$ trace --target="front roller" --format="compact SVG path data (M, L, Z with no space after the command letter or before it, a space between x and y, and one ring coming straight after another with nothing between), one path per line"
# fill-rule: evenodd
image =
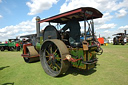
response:
M60 75L64 73L68 70L69 64L69 62L65 60L64 60L66 55L70 54L69 53L69 52L66 46L62 41L55 39L48 39L50 40L46 40L43 44L41 48L40 55L40 60L43 68L46 73L51 76L55 77Z
M24 44L23 52L22 56L23 56L25 62L29 63L37 61L39 61L39 55L37 51L35 50L34 46L30 46L26 44L25 46Z

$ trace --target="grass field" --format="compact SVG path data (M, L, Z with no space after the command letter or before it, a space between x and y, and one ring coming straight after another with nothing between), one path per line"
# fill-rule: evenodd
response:
M66 74L64 76L55 78L53 77L48 76L43 70L41 65L40 62L32 63L29 64L24 62L22 57L20 56L21 54L21 52L11 52L5 51L7 52L1 52L0 50L0 85L128 85L128 45L123 45L125 46L119 45L110 45L106 46L102 46L104 52L102 55L98 56L99 59L98 64L96 69L88 71L82 71L74 68L70 68Z

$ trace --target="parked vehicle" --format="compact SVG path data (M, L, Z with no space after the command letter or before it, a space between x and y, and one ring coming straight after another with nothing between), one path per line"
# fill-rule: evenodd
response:
M94 8L88 7L83 7L63 13L57 15L41 20L40 21L40 17L37 16L36 19L36 38L35 45L31 43L27 43L23 45L23 53L22 55L25 61L25 62L29 63L35 61L40 58L40 61L43 68L45 72L49 75L54 77L59 76L66 72L68 69L70 65L77 68L85 70L88 70L96 67L98 59L96 55L97 53L102 54L101 50L102 50L99 44L95 38L94 33L94 24L93 19L101 18L103 15L101 12ZM71 31L75 31L73 29L69 31L58 30L59 28L54 27L56 26L51 25L51 23L57 23L58 26L56 27L62 27L59 25L62 25L67 24L70 20L74 18L79 22L79 21L83 21L84 27L84 36L82 40L79 40L76 42L77 41L73 38L81 39L80 38L81 35L71 37ZM40 23L44 23L42 22L46 22L50 23L46 26L41 36L40 33ZM71 24L74 25L75 27L75 24ZM89 27L88 29L86 28Z
M119 33L112 35L116 37L113 38L113 45L119 45L121 42L121 45L125 45L128 41L128 34L126 34L126 30L124 30L124 33Z
M21 44L20 39L7 39L9 40L4 43L0 43L0 50L2 51L6 50L11 51L17 50L15 51L20 51L20 46Z
M104 45L104 38L100 37L101 38L98 38L99 43L102 45Z

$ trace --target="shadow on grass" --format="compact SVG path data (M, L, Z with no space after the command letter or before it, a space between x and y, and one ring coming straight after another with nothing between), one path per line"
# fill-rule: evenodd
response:
M84 70L72 67L70 67L66 73L62 75L58 76L60 77L67 76L65 75L71 74L75 76L80 75L78 74L82 75L87 76L92 74L97 71L94 69L95 68L88 70Z
M1 85L14 85L14 81L13 83L5 83Z
M11 66L6 66L4 67L0 67L0 70L2 70Z

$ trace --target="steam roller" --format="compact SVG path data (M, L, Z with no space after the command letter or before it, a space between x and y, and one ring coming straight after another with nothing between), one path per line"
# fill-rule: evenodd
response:
M36 34L32 35L27 35L28 40L25 41L23 47L23 52L22 56L23 56L25 62L30 63L36 61L40 59L41 64L46 74L47 74L53 77L57 77L61 75L65 74L70 66L80 69L84 70L86 70L84 71L96 68L98 60L97 56L95 55L98 55L99 52L100 56L103 52L96 37L95 38L94 25L93 19L101 18L103 15L101 12L94 8L88 7L82 7L77 9L76 9L63 13L47 18L40 20L40 18L38 15L36 18ZM72 37L70 35L71 31L76 29L64 31L60 29L61 25L66 25L69 21L73 19L74 16L78 22L83 21L84 31L83 36L82 34L78 36L78 34L71 42ZM40 23L44 23L42 22L48 22L48 24L45 28L40 31ZM52 25L51 24L51 23L55 23L59 26L56 27ZM78 41L74 40L78 37L81 38L80 41Z

